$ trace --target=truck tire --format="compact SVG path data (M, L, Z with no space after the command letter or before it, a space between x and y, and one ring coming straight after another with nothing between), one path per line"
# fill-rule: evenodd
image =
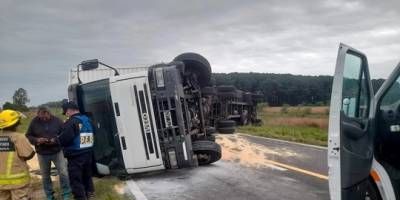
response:
M181 54L176 57L175 57L173 61L180 61L184 63L185 65L184 71L185 75L188 72L196 74L198 78L198 82L201 88L202 87L208 86L211 78L211 68L210 64L207 59L200 55L196 53L194 53L188 52L190 53L185 53Z
M234 86L228 85L220 85L222 86L217 86L217 91L220 92L236 92L236 88Z
M236 122L233 120L221 120L217 122L218 131L221 128L234 128L236 126Z
M213 87L205 87L201 89L201 92L202 96L215 96L217 93L215 88Z
M227 127L225 128L218 128L218 132L222 134L233 134L235 131L235 127Z
M210 135L216 133L216 129L213 127L207 127L205 131L207 135Z
M199 165L207 165L217 161L221 158L221 146L218 144L214 142L206 140L197 140L199 141L194 141L192 145L193 151L197 156Z
M215 142L216 140L216 138L214 134L210 135L207 135L206 139L209 141Z
M221 98L237 98L238 96L239 95L235 92L218 92L217 96Z

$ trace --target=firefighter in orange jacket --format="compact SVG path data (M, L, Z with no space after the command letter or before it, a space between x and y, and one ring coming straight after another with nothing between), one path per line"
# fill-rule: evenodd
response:
M28 200L30 180L29 169L26 161L32 158L35 153L29 142L24 135L16 132L16 129L20 123L21 114L12 110L3 110L0 114L0 200Z

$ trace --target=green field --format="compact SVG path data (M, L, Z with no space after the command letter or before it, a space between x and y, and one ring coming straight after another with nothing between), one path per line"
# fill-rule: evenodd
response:
M291 107L287 106L281 107L271 107L265 106L259 108L258 114L263 123L261 126L243 126L238 128L238 132L259 136L280 139L291 141L323 146L327 146L327 138L328 120L329 112L328 107L315 107L303 106Z

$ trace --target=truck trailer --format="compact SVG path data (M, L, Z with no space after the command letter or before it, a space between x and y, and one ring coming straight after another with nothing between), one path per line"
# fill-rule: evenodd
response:
M237 89L235 86L229 85L221 85L217 86L206 87L202 88L202 96L205 100L205 111L207 116L207 125L211 126L216 128L219 133L235 133L235 125L261 125L261 120L257 118L257 103L261 101L263 96L259 93L252 93Z

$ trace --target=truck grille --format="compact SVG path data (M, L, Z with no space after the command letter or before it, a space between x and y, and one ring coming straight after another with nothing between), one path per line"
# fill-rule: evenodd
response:
M135 99L137 107L140 123L143 141L147 160L149 160L149 153L151 154L156 153L156 157L159 158L159 154L155 137L154 127L153 124L151 110L149 103L149 98L147 90L147 86L145 83L143 86L144 90L138 90L136 85L134 85L134 91Z

